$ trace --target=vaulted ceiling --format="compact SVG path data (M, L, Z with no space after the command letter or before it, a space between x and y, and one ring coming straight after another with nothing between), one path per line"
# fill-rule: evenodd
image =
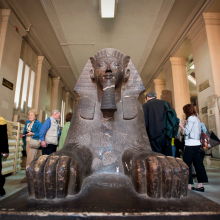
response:
M62 79L72 91L84 66L88 59L100 50L104 48L115 48L130 56L138 70L145 86L149 84L152 80L159 72L161 67L180 41L183 34L200 10L209 0L118 0L116 18L101 18L99 11L99 0L6 0L8 6L12 8L19 17L25 15L27 23L23 22L27 27L31 26L29 34L34 36L39 40L42 51L35 51L40 55L45 55L53 67L56 76L61 76ZM31 42L27 35L26 40Z

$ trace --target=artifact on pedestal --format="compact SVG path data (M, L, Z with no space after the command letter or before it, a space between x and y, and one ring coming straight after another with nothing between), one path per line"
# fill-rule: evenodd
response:
M137 194L145 194L149 197L154 198L180 198L182 195L187 196L188 172L188 167L182 160L171 157L167 157L158 153L152 152L146 131L142 106L138 101L138 97L145 89L140 77L130 57L115 49L109 48L100 51L88 60L78 80L74 90L80 97L80 101L75 110L64 146L61 150L48 156L44 155L39 158L34 160L27 169L27 177L29 196L39 199L45 199L64 198L68 195L74 195L80 192L79 197L86 188L94 186L107 189L118 187L118 183L121 187L129 188L132 193Z
M169 102L169 103L172 109L172 95L170 90L164 90L162 91L161 100L165 100L165 101Z

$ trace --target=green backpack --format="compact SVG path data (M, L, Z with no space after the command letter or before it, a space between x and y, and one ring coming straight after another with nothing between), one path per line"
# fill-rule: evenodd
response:
M179 126L179 119L177 117L176 113L174 109L170 108L169 107L166 101L163 100L163 101L165 105L165 110L164 127L164 134L170 138L172 138L176 136L178 132Z

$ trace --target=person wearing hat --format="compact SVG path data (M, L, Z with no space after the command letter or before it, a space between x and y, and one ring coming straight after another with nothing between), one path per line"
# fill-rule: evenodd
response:
M156 152L161 153L167 156L172 156L172 154L171 139L164 134L164 126L165 110L165 106L164 101L160 100L157 99L157 95L155 92L151 91L146 94L146 100L147 102L143 105L143 109L145 118L145 123L146 129L149 139L151 145L152 151ZM170 108L170 104L168 103L169 108Z

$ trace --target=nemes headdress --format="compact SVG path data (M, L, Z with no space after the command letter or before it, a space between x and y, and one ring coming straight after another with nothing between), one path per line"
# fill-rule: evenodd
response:
M95 68L95 64L99 59L104 57L105 58L115 58L119 59L122 64L126 67L129 62L130 58L130 57L119 51L115 49L111 48L108 48L104 49L100 51L92 57L90 57L90 59L94 68Z
M111 48L107 48L100 51L88 60L77 82L74 90L80 97L80 102L77 107L83 106L80 114L82 118L89 120L93 120L95 111L95 107L97 98L97 86L95 82L91 80L90 75L90 70L95 68L96 61L102 57L114 57L119 58L122 63L124 67L130 70L130 76L128 80L122 84L122 93L123 117L125 120L129 120L135 118L137 114L137 102L138 97L141 93L145 91L145 88L140 77L136 68L130 57L121 52L116 49Z

